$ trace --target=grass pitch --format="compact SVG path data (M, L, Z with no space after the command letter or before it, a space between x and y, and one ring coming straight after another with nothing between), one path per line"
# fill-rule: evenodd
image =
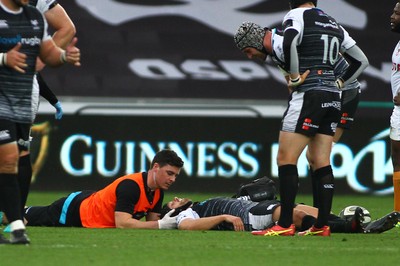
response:
M188 265L192 266L201 265L322 265L383 265L389 263L397 266L400 256L400 229L395 228L382 234L332 234L330 238L314 237L267 237L253 236L248 232L192 231L164 230L132 230L110 229L60 228L28 227L28 231L32 244L28 246L18 246L4 245L0 246L0 265L4 266L13 265L26 265L31 266L42 265L114 265ZM370 212L373 220L391 211L393 203L392 197L354 196L335 196L333 210L336 214L347 205L360 205L367 208ZM29 197L29 205L46 205L68 193L44 193L32 192ZM195 200L201 200L214 195L206 194L196 194L184 195L177 196L188 196ZM297 202L311 203L311 196L299 195ZM167 194L165 200L172 198L173 194Z

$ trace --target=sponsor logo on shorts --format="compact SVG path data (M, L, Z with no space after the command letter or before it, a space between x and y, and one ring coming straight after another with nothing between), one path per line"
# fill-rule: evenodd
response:
M0 131L0 141L8 139L12 138L11 137L9 133L9 130L4 130Z
M304 121L302 127L303 130L309 130L311 128L319 128L319 126L312 124L312 120L309 118L308 118L304 119Z
M331 128L332 132L336 132L337 124L339 123L331 123Z
M347 124L348 121L354 121L354 118L348 116L350 115L347 113L343 113L340 121L340 124Z
M331 102L323 103L321 104L321 108L331 108L331 107L335 108L339 110L341 109L341 103L338 101L333 101Z

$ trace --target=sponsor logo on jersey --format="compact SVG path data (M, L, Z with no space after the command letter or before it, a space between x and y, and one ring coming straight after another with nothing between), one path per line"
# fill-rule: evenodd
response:
M8 28L9 27L7 21L8 20L0 20L0 28Z
M332 70L317 70L317 74L320 75L334 75L334 71Z
M324 23L317 21L316 20L315 25L320 26L324 28L332 28L337 29L339 28L338 24L334 21L329 21L329 23Z
M36 36L35 36L31 38L23 38L19 33L17 36L13 37L1 37L0 35L0 43L4 45L17 45L15 44L20 43L23 45L35 46L40 45L41 41L41 39Z
M37 20L31 20L31 24L32 24L34 30L40 30L39 23Z

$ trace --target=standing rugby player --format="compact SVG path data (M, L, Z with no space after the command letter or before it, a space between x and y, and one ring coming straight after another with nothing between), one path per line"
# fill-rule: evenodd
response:
M0 204L10 222L11 236L10 241L0 235L0 243L25 244L30 243L23 220L21 209L21 196L18 181L18 164L20 152L28 150L29 144L29 134L32 118L32 83L36 68L36 60L38 56L46 64L52 66L58 66L67 62L76 66L80 66L80 50L75 46L77 39L73 40L71 44L64 50L58 47L47 33L47 24L42 14L35 8L28 5L29 0L0 0L0 13L1 21L0 34L1 38L0 49L0 86L2 92L0 98Z

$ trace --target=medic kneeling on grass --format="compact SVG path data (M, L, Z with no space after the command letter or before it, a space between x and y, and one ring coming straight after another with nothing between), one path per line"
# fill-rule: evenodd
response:
M163 150L157 152L151 163L151 169L147 172L130 174L117 179L104 188L98 191L80 191L72 193L67 196L60 199L47 206L32 206L25 208L24 218L27 226L45 226L99 228L115 228L172 229L176 229L176 217L170 217L171 212L166 214L161 220L160 217L164 193L175 181L183 165L182 159L172 150ZM145 217L145 221L140 220Z

